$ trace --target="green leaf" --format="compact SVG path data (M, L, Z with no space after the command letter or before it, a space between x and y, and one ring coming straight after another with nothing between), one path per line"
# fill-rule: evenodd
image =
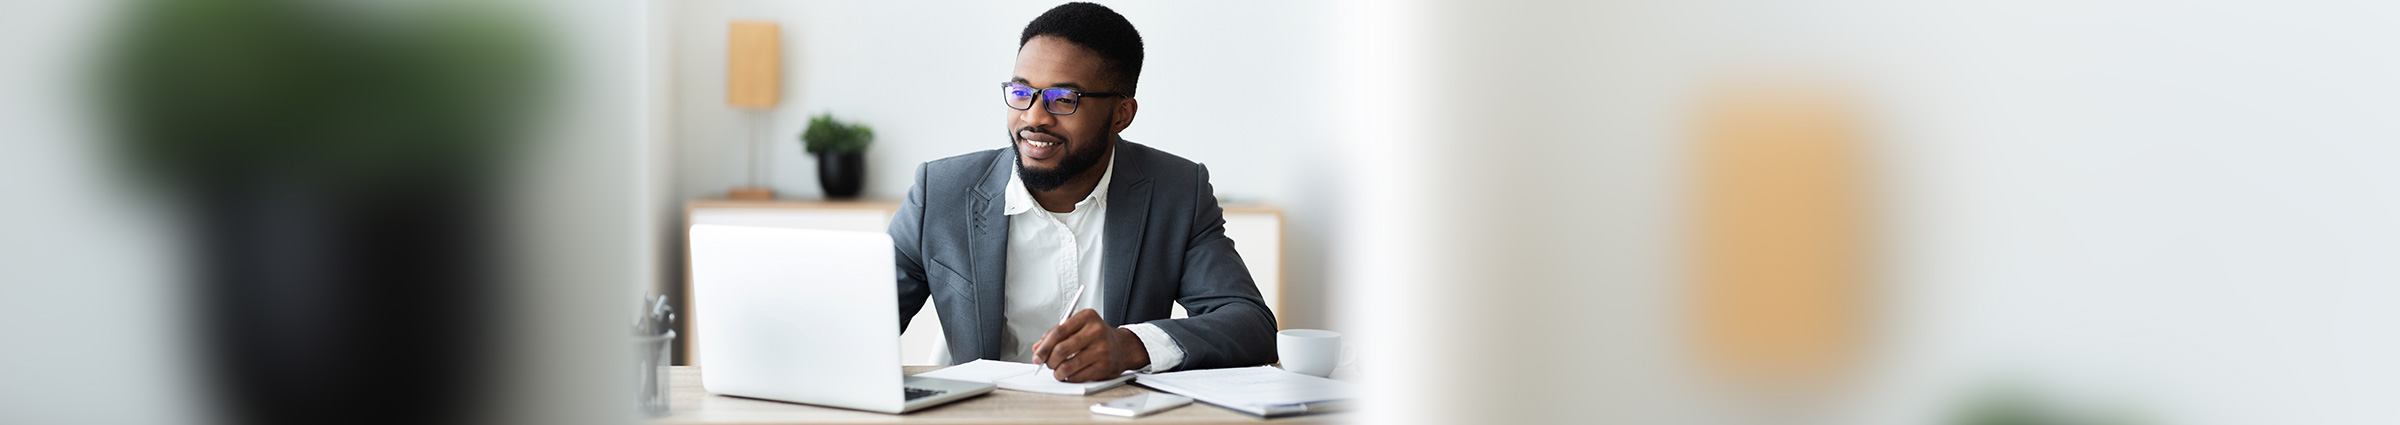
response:
M829 113L822 113L811 118L810 123L800 136L806 151L812 154L837 153L863 153L873 143L874 131L864 124L845 123L835 118Z

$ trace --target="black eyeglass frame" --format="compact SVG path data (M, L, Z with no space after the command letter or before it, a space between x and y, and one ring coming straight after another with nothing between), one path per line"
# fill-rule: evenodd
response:
M1037 103L1044 105L1044 110L1054 115L1063 116L1072 115L1080 109L1080 102L1072 104L1073 109L1063 113L1055 111L1053 107L1048 106L1057 98L1046 95L1052 91L1063 91L1074 95L1077 100L1085 97L1104 98L1132 98L1129 94L1113 92L1085 92L1076 89L1060 87L1042 88L1036 88L1012 81L1002 83L1005 95L1011 86L1019 86L1034 90L1033 99L1024 107L1018 107L1008 100L1008 96L1004 96L1004 104L1012 109L1021 111L1029 110Z

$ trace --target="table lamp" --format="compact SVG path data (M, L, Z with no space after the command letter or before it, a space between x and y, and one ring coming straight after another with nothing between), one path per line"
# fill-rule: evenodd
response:
M770 128L771 112L779 105L781 62L778 23L764 21L732 21L729 25L727 75L727 102L732 107L748 111L748 120L751 127L748 157L748 182L744 185L735 187L728 191L728 197L735 199L765 200L774 198L773 190L765 184L764 171L766 131Z

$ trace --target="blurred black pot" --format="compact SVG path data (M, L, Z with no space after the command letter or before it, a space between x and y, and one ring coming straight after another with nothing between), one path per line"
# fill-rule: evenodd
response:
M479 367L492 361L490 308L499 294L490 241L492 217L472 190L430 190L361 194L276 184L228 185L196 194L188 205L197 276L200 321L196 323L218 400L236 424L318 424L335 417L346 423L410 424L459 423L468 416L490 371Z
M863 184L865 169L864 154L859 152L830 152L818 154L818 177L822 188L827 198L840 199L856 198Z

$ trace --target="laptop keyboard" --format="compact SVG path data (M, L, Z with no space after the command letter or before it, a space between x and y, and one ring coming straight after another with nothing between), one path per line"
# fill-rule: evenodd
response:
M905 400L914 400L927 397L945 394L946 391L915 388L905 388Z

